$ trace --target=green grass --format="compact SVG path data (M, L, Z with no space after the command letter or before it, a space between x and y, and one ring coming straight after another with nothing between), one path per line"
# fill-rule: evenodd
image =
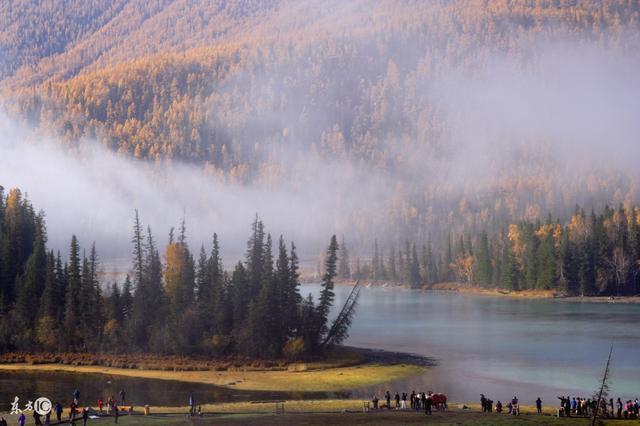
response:
M369 363L359 365L343 367L310 369L302 371L170 371L135 369L127 369L97 366L75 366L63 364L43 364L39 365L19 364L0 364L0 370L11 371L62 371L80 373L98 373L143 378L161 379L210 384L241 390L270 391L331 392L366 387L403 378L420 374L424 371L424 367L403 364L385 365Z
M118 425L184 425L227 424L249 424L284 425L304 424L324 426L328 425L401 424L470 425L544 425L557 426L588 425L590 421L584 418L558 418L553 415L555 407L546 407L542 415L535 414L535 408L528 406L521 406L523 415L515 416L494 413L486 414L481 413L477 404L468 404L469 409L462 409L456 404L450 404L450 412L436 412L431 416L426 416L423 412L387 410L374 411L367 413L362 412L363 401L354 399L329 400L288 401L284 403L285 415L275 415L275 403L227 403L202 405L203 412L209 413L201 417L187 417L188 407L151 407L151 416L142 416L140 411L133 415L124 415L119 417ZM639 420L605 421L605 425L611 426L639 424ZM114 424L114 418L108 417L97 420L92 420L89 424ZM9 417L9 424L15 424L16 417ZM28 425L34 424L32 417L28 416Z
M585 426L590 424L589 419L580 418L559 418L547 415L524 414L516 417L505 414L484 414L477 412L468 412L454 411L427 416L422 412L385 412L359 413L308 413L302 414L290 413L282 415L268 414L264 415L250 414L239 414L209 415L201 417L189 418L183 414L158 414L147 417L137 415L120 417L118 425L190 425L223 424L239 425L243 424L290 425L298 424L313 425L384 425L403 424L467 425L476 426L510 425ZM638 424L638 421L605 421L605 425L609 426ZM103 424L112 424L114 419L102 419L96 423Z

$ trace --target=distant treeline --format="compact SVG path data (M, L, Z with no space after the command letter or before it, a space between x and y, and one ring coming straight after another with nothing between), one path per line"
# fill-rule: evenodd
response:
M387 280L408 283L414 288L452 280L483 287L499 287L507 290L546 289L558 290L570 295L638 295L640 280L640 208L606 208L600 213L587 213L578 207L567 225L548 218L544 223L524 221L509 225L493 235L483 232L462 234L455 238L450 235L444 253L434 253L429 242L419 246L407 241L404 247L398 250L392 248L385 256L376 243L371 261L362 262L358 259L349 263L347 248L343 242L339 272L341 277Z
M67 263L63 261L59 252L48 251L44 215L35 211L17 188L5 195L0 185L0 351L23 350L106 352L150 352L164 354L244 355L259 358L298 358L319 355L345 339L358 297L352 298L343 307L341 316L330 324L328 317L334 300L333 280L336 275L338 245L334 235L328 248L319 300L315 303L312 297L302 298L299 291L298 257L294 243L288 249L282 237L278 241L274 260L272 239L258 218L253 223L245 259L228 274L223 268L217 236L213 235L212 247L208 254L203 246L196 260L188 247L184 221L176 236L172 228L163 259L161 258L150 228L143 229L136 211L133 236L133 267L122 288L113 282L108 291L103 291L98 278L99 264L95 244L86 256L76 237L72 236Z

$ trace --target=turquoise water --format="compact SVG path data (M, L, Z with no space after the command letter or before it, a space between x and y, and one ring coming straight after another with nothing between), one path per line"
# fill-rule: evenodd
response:
M391 391L431 390L445 392L453 401L477 401L481 392L497 401L510 399L516 394L523 402L532 404L539 395L547 404L556 405L558 394L590 397L599 386L610 345L614 345L611 372L611 395L627 398L640 396L640 305L599 303L571 303L549 300L515 300L506 298L464 295L452 293L421 292L398 289L371 287L362 290L356 315L347 344L357 346L420 354L435 358L438 365L425 374L397 383L388 383L366 391L381 394L387 387ZM348 286L337 286L336 291L336 305L342 302L350 290ZM302 293L317 292L317 285L304 285Z

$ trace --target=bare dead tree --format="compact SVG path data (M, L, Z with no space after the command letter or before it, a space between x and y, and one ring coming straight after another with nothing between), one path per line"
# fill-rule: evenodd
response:
M360 287L359 279L352 289L340 312L334 321L322 344L323 347L330 347L336 345L338 345L348 337L348 330L352 322L353 317L355 314L355 308L359 297Z
M629 258L625 253L623 247L616 247L613 252L612 257L608 261L614 275L616 283L616 295L619 296L620 294L620 287L624 282L626 278L629 266Z
M607 397L609 389L608 383L610 372L610 364L612 356L613 345L611 345L610 350L607 361L604 371L600 388L598 392L597 398L597 402L592 419L591 425L595 426L599 416L599 412L602 400L602 399Z

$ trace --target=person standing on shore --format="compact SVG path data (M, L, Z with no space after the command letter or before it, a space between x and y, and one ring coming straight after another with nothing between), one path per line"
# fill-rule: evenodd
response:
M54 410L56 414L57 422L60 423L63 410L63 408L60 402L56 402L54 409Z
M404 391L402 394L401 407L401 409L404 410L407 408L406 405L407 395Z
M395 408L398 409L399 409L400 405L400 397L397 391L394 398L395 402Z
M190 416L193 416L195 413L195 400L192 394L190 394L189 399L190 413L189 411Z
M622 409L623 405L620 398L618 398L616 403L617 407L617 418L620 419L622 418Z
M431 395L428 395L425 400L424 406L425 408L425 414L427 415L431 415L432 413L432 409L433 401Z
M391 408L391 396L389 391L387 390L385 394L387 409L390 410Z
M613 398L610 398L609 402L611 415L613 417L615 414L614 407L614 403Z
M40 414L38 412L34 410L33 413L34 422L36 426L40 426L42 425L41 418Z
M540 397L538 397L536 401L536 405L537 413L540 414L542 413L542 401Z
M120 399L120 405L124 405L125 403L125 394L126 396L124 389L121 389L119 393Z
M518 399L515 395L511 402L512 404L512 415L517 416L515 415L519 415L519 407L518 403L519 403Z

